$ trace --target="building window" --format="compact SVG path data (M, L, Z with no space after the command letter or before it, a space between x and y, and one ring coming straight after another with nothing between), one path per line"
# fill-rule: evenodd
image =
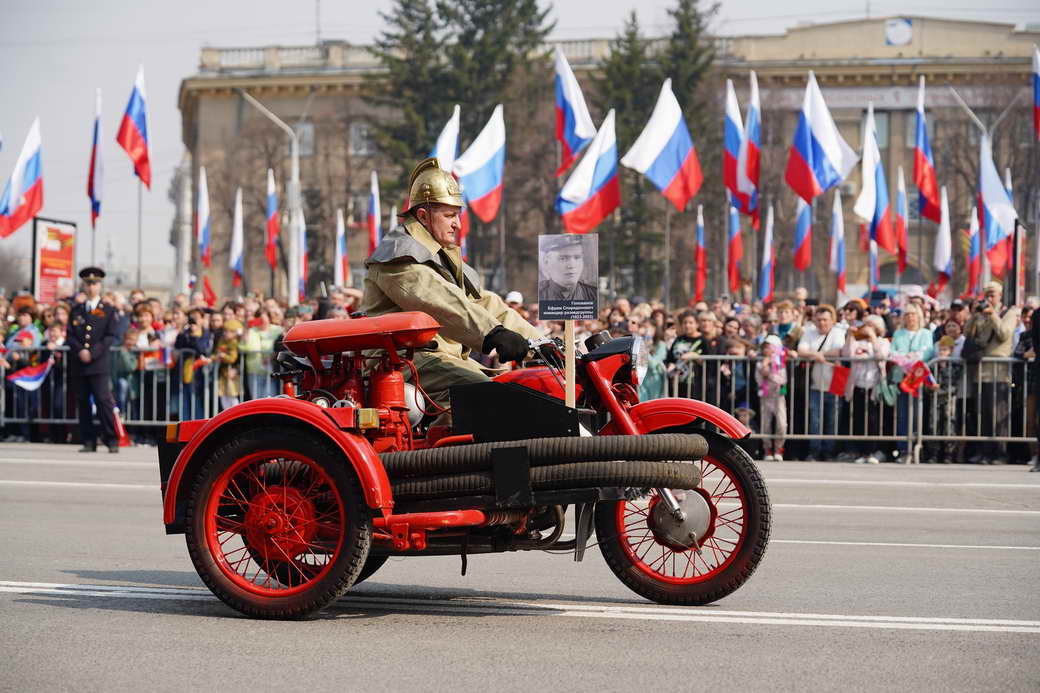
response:
M299 155L302 157L309 157L314 155L314 127L313 123L307 122L297 122L292 127L297 137L299 148Z
M349 148L351 156L371 156L375 154L375 146L373 142L369 125L362 121L355 121L351 123L349 133Z
M878 145L880 150L886 150L889 146L889 112L885 111L879 111L875 110L874 115L877 134ZM866 119L867 115L865 111L864 113L861 126L861 130L866 127Z

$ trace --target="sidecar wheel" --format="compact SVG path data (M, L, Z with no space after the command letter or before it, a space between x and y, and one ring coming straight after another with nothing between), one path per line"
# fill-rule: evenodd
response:
M719 600L736 590L749 579L764 555L770 533L771 507L763 479L751 458L732 439L708 433L709 453L703 460L693 462L701 467L702 483L696 491L704 501L697 500L710 514L706 530L699 539L700 554L692 547L678 546L654 525L653 507L659 502L655 491L648 500L600 502L595 508L595 525L601 551L609 567L622 582L638 594L659 603L681 605L703 605Z
M210 455L194 482L186 509L186 540L190 556L201 578L219 599L245 615L263 618L294 619L313 614L337 598L353 584L365 563L371 542L371 522L356 475L340 450L326 441L311 439L290 428L271 428L243 433Z

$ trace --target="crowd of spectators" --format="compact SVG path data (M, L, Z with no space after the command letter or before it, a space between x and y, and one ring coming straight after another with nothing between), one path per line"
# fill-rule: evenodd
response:
M871 300L853 298L837 308L814 300L803 288L771 304L740 304L723 297L668 310L660 302L621 298L602 306L598 319L577 323L578 340L606 329L614 336L634 335L646 342L650 366L640 388L641 400L672 396L701 398L731 412L760 435L746 445L759 459L834 459L870 463L896 460L907 454L907 427L923 425L928 435L1022 437L1036 435L1036 400L1040 382L1034 346L1038 334L1032 323L1035 299L1022 306L1003 307L1000 284L994 282L975 300L958 299L944 305L926 295L871 294ZM356 289L333 289L326 300L313 299L292 308L278 300L253 293L209 306L201 293L175 295L167 304L138 290L103 294L118 314L118 335L112 361L113 391L120 411L129 422L199 418L247 399L273 395L278 385L271 376L273 344L293 324L318 317L347 318L361 299ZM45 387L30 392L7 383L5 401L8 440L71 440L71 427L31 421L72 417L74 394L67 393L64 340L73 298L50 305L37 304L29 294L0 299L0 330L5 344L0 364L6 374L50 361L54 364ZM926 444L921 461L995 463L1036 461L1035 446L987 440L966 443L943 440ZM563 323L539 321L536 304L526 304L516 291L506 294L507 303L548 334L562 336ZM138 441L149 441L158 429L129 427ZM914 366L920 361L931 366L923 376ZM910 406L916 396L923 406Z

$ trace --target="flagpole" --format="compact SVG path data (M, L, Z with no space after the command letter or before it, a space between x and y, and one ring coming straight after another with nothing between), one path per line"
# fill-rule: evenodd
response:
M138 212L137 216L138 236L138 252L137 275L137 280L136 284L137 288L142 288L142 272L143 254L142 205L142 181L138 176Z
M670 236L671 228L672 208L670 204L666 202L665 250L664 265L663 290L663 301L666 311L670 310L670 267L671 245Z

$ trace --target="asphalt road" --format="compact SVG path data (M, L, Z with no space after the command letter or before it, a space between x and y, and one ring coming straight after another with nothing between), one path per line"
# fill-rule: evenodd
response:
M602 690L962 690L1037 691L1040 687L1040 476L1021 467L854 465L785 462L763 464L775 511L773 539L760 569L745 586L719 603L703 608L663 607L640 599L614 578L595 548L578 564L566 556L532 553L470 557L468 576L460 577L457 557L395 559L315 620L295 623L248 621L218 602L202 585L192 568L181 536L164 536L154 448L82 455L69 446L4 444L0 454L0 690L198 690L499 691Z

